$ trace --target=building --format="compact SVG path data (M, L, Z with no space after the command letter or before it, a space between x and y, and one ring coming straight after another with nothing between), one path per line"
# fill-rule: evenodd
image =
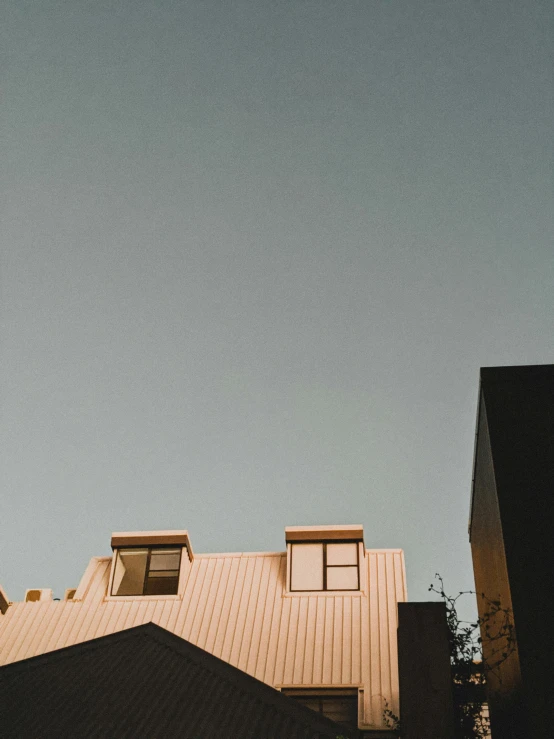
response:
M113 533L111 557L93 557L76 590L67 590L64 601L54 601L50 590L28 590L24 602L7 604L0 616L0 664L7 665L85 642L151 622L346 727L359 728L366 737L390 736L383 713L385 705L398 714L397 603L407 600L403 551L365 549L362 526L287 527L285 533L286 551L274 553L195 554L187 531Z
M482 626L484 662L495 668L486 673L492 735L504 739L550 739L554 734L554 684L552 658L554 654L552 558L550 548L554 526L552 499L554 488L554 365L538 366L483 368L481 372L470 521L469 530L480 617L486 619L488 630L495 636L501 626L500 617L487 618L491 603L497 602L510 618L510 639L490 639Z

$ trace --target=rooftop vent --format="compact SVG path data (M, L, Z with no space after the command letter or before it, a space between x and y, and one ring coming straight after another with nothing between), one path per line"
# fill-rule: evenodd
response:
M41 589L27 589L25 595L25 602L35 602L52 601L53 597L52 589L46 588Z

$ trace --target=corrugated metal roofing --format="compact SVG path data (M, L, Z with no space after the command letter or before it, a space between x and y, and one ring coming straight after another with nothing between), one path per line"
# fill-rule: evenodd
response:
M363 690L362 727L382 728L382 712L385 698L394 713L398 713L397 620L397 602L406 600L404 560L402 550L366 550L361 570L362 592L291 594L286 592L286 553L240 553L221 555L195 555L182 597L135 598L111 600L107 595L111 558L93 558L80 584L74 601L60 602L14 603L0 619L0 664L10 663L152 621L271 686L356 686Z
M243 739L334 739L339 735L354 737L357 733L336 724L169 632L151 623L0 668L0 733L11 739L45 739L74 736L84 739L135 739L139 737L171 739L213 739L220 737Z

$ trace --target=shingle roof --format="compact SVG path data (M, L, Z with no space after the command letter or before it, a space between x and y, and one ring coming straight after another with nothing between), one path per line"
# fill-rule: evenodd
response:
M335 739L338 735L357 736L357 732L348 731L201 649L152 623L144 625L25 660L0 668L0 735L14 739L50 739L66 737L85 739L173 739L235 739Z

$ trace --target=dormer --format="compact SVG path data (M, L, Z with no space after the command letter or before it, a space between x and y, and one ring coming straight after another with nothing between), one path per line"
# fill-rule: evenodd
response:
M361 569L364 556L363 525L334 525L332 526L292 526L285 529L288 565L287 570L287 590L291 593L298 593L338 591L360 591L362 582Z
M8 596L0 584L0 615L4 615L7 611L10 603Z
M193 554L187 530L167 531L116 532L112 534L111 545L114 552L110 577L108 597L120 599L180 597L183 592L188 571L193 558Z

